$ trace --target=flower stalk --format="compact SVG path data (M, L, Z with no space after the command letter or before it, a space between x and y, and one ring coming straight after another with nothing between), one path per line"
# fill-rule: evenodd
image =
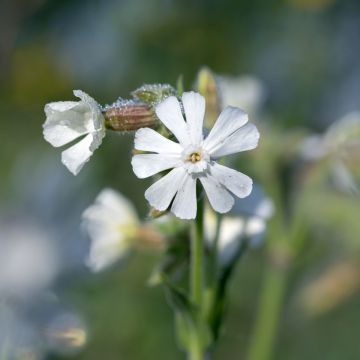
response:
M189 360L204 360L204 351L202 343L202 335L201 333L203 317L203 303L204 273L203 275L204 267L204 205L204 201L202 198L198 203L198 211L197 216L194 222L194 228L191 246L190 282L191 298L197 310L197 325L194 330L193 339L189 352Z
M248 358L250 360L271 360L276 337L280 315L287 283L287 268L276 264L270 264L265 273L259 306L259 310L256 321Z

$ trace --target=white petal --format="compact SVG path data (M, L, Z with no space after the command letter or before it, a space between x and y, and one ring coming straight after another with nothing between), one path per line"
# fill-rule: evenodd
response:
M251 178L246 175L242 173L227 167L221 165L214 162L210 167L210 171L213 176L218 182L224 186L233 193L240 198L244 198L250 194L252 190L252 186L253 182Z
M217 147L215 147L211 154L215 158L231 154L249 150L253 149L257 147L260 134L259 133L255 125L251 124L247 124L234 133L234 134L227 138L223 144Z
M193 92L185 92L182 96L182 101L184 109L186 120L189 127L190 135L193 144L200 144L203 139L203 123L205 112L205 101L204 97L197 93Z
M100 105L90 96L84 92L80 90L74 90L73 92L75 96L81 99L82 103L87 105L91 111L91 119L94 131L95 130L105 129L104 122L104 118L101 111Z
M46 116L50 116L53 114L57 112L63 112L71 110L79 106L80 102L76 101L59 101L57 102L52 102L45 105L44 109ZM79 108L85 110L86 110L86 106L82 104L82 108Z
M189 145L189 136L187 126L184 120L179 102L175 96L170 96L156 106L156 113L159 118L164 125L174 134L181 144L185 145Z
M231 195L214 177L209 176L205 176L199 178L205 190L210 203L214 210L220 213L226 213L231 209L234 204L234 199Z
M143 128L136 131L135 137L135 149L143 151L148 151L158 153L171 153L180 154L183 148L178 144L166 138L157 132L152 129L148 128Z
M218 243L220 263L225 266L229 264L234 258L243 240L245 230L246 220L240 217L236 217L224 216L221 222L219 234L219 239Z
M175 197L174 201L172 205L171 210L176 216L182 219L193 219L196 217L197 209L196 184L196 178L195 178L188 174L185 179L182 185L179 189Z
M208 136L204 142L204 148L210 153L215 149L219 148L231 135L248 122L248 118L247 114L243 111L241 109L229 106L224 109L221 113L214 126L211 130Z
M83 218L92 222L113 223L119 224L123 224L136 223L138 219L136 211L134 207L130 201L118 192L109 188L105 188L107 189L102 190L95 200L95 203L91 206L87 208L83 214Z
M76 144L72 146L68 149L62 152L62 161L65 166L76 176L80 171L84 165L89 159L93 153L90 149L93 142L93 138L92 134L90 134Z
M43 126L43 132L45 140L55 147L58 147L68 143L85 134L90 132L89 122L85 115L89 110L87 106L83 104L75 102L59 102L57 103L50 103L45 106L45 111L47 118Z
M180 159L179 155L175 156L176 155L158 154L140 154L133 156L132 161L131 161L134 173L139 178L146 178L165 170L176 167L180 164Z
M162 211L167 209L179 188L181 187L184 181L187 176L186 170L181 167L174 169L151 186L147 189L145 193L145 197L151 205L158 210Z
M93 153L101 144L103 139L106 134L106 133L105 129L101 129L97 131L91 133L92 137L92 142L90 148L90 149Z
M130 247L126 240L122 237L120 233L112 232L113 233L104 232L101 236L97 235L96 239L92 240L90 248L90 252L86 264L95 272L99 272L112 265L116 262L122 259L128 255Z

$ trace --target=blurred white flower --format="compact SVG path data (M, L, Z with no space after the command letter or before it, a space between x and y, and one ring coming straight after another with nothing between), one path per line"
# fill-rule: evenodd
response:
M67 311L62 310L55 314L46 325L44 333L48 349L64 356L74 355L86 345L87 339L87 331L82 319L77 314Z
M360 147L360 112L351 112L329 126L329 127L323 135L311 135L304 140L300 148L301 155L307 160L318 160L326 156L334 155L335 156L345 156L352 147Z
M135 155L132 160L133 172L140 178L146 178L165 170L172 169L169 173L149 187L145 193L145 197L154 208L161 211L167 209L172 201L171 211L178 217L184 219L192 219L196 217L197 208L196 189L197 178L202 183L210 203L214 210L221 213L228 212L234 204L234 199L230 192L241 198L248 196L252 189L252 180L247 176L237 171L219 164L214 160L223 156L253 149L258 145L259 133L254 124L246 124L248 120L248 115L236 107L227 107L221 114L205 140L203 136L203 122L205 110L205 100L200 94L193 92L185 92L181 98L186 120L184 118L180 102L173 96L168 97L156 107L156 113L160 120L176 137L179 143L170 140L149 128L144 128L137 131L135 137L135 149L153 153Z
M84 165L90 158L95 150L100 146L105 135L105 121L98 103L83 91L75 90L73 94L81 100L79 101L63 101L46 104L45 111L47 118L43 126L43 132L45 140L55 147L59 147L67 144L82 136L85 136L78 142L62 152L62 162L74 175L78 174Z
M325 159L329 159L331 163L333 176L336 184L340 189L354 193L359 192L359 188L355 181L351 172L346 165L346 160L359 153L360 145L360 112L351 112L332 124L323 135L309 135L300 145L300 156L306 161L319 161Z
M252 193L246 199L240 200L236 200L233 209L227 214L222 217L220 225L218 242L219 258L221 264L226 265L232 261L244 239L248 239L250 246L259 246L264 238L266 231L266 222L274 214L274 205L270 198L266 197L262 189L258 186L254 185ZM208 246L212 244L216 235L217 215L207 206L205 214L205 235Z
M216 80L218 85L221 100L223 109L227 106L234 106L243 109L251 115L256 114L264 101L265 95L265 91L263 83L260 80L253 76L247 75L235 77L223 76L218 76Z
M87 260L87 265L95 272L100 271L110 266L127 255L132 247L132 241L136 233L139 221L136 211L130 201L126 199L123 195L111 189L103 189L97 197L94 204L87 208L83 214L83 227L91 239L90 252L89 256Z
M4 301L0 302L0 359L26 359L37 360L44 359L49 352L64 355L72 355L76 353L84 347L87 341L87 330L81 317L77 314L67 309L61 304L53 293L47 292L40 292L30 298L19 300Z
M43 231L33 225L17 223L13 225L3 225L0 230L0 295L27 295L35 293L48 287L55 278L59 270L59 259L56 246Z

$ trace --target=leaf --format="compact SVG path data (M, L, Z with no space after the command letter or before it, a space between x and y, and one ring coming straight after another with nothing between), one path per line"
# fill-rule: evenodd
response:
M200 342L202 348L206 349L211 344L212 340L211 330L201 317L201 315L196 307L188 297L184 291L172 284L164 275L163 282L168 300L175 312L175 322L177 339L180 347L184 350L189 350L191 347L195 339Z

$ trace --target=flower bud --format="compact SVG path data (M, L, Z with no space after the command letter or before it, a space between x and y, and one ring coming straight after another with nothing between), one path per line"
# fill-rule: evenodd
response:
M152 107L148 104L139 101L129 100L121 100L121 99L114 103L115 104L105 106L103 110L103 115L105 119L105 124L106 128L117 131L134 131L140 128L147 127L154 127L158 122L156 115Z
M146 84L141 87L137 89L132 92L132 96L136 99L149 104L155 105L157 104L166 98L170 96L176 95L176 91L171 85L167 84Z
M214 75L210 69L206 67L199 70L197 77L196 84L196 88L199 93L205 97L206 103L205 126L209 128L212 128L221 111L220 99L219 94L217 83Z

